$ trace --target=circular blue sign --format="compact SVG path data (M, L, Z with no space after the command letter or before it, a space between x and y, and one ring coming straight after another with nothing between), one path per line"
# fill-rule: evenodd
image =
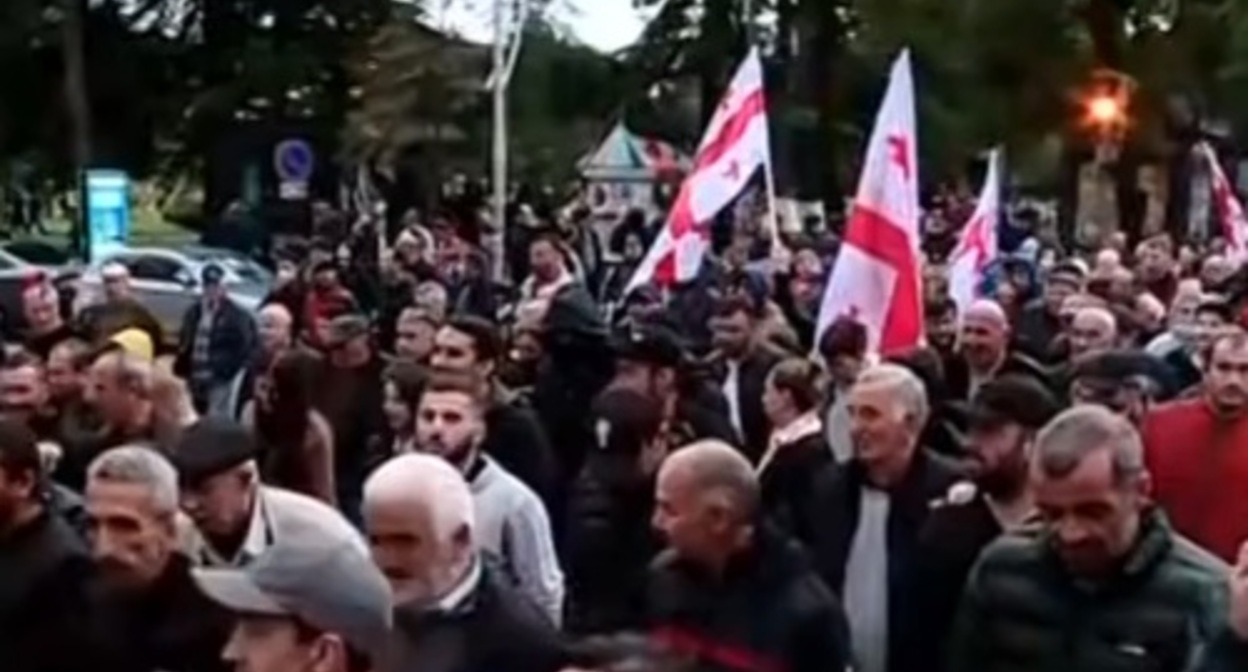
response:
M289 139L278 144L274 151L274 168L279 178L284 181L305 182L310 179L315 167L315 155L310 145L305 141L298 139Z

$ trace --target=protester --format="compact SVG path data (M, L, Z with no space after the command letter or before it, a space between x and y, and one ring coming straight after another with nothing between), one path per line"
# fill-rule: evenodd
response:
M228 667L220 658L229 634L229 616L200 593L192 579L189 559L178 552L177 516L179 500L178 475L171 463L150 448L129 445L114 448L98 456L88 470L86 501L92 529L92 553L97 567L100 592L92 605L94 641L105 648L93 669L121 672L149 672L153 670L184 670L188 672L224 672Z
M181 508L194 524L193 530L184 538L183 549L196 566L242 567L254 561L273 545L309 526L325 526L339 518L324 503L303 495L261 482L257 458L261 451L253 434L235 421L223 418L207 417L187 427L172 454L181 483ZM349 526L341 525L332 531L346 539L355 533Z
M262 443L262 453L257 456L261 471L267 483L314 497L332 505L337 502L336 467L334 433L328 421L313 405L320 363L313 353L300 349L290 349L278 353L265 371L255 378L256 391L253 401L243 409L242 422L253 430Z
M1177 530L1228 562L1235 561L1241 543L1248 538L1248 501L1238 495L1241 482L1248 477L1248 335L1239 333L1217 339L1212 349L1206 373L1205 390L1199 398L1179 401L1156 408L1145 418L1142 433L1150 470L1155 483L1153 497L1169 514Z
M1099 406L1080 406L1063 412L1039 433L1030 465L1030 488L1042 520L1042 529L1033 535L1006 535L990 546L979 559L968 580L950 647L951 672L1029 668L1027 661L1048 661L1044 666L1076 672L1103 669L1129 657L1137 667L1181 672L1220 631L1225 618L1227 566L1174 532L1163 513L1149 500L1150 480L1139 435L1126 420Z
M476 507L477 541L480 547L500 557L508 575L515 579L521 591L539 607L551 623L558 625L563 619L564 579L554 548L549 516L538 497L518 479L482 451L487 431L485 419L487 401L480 396L480 388L470 375L444 373L431 379L421 399L416 422L416 444L419 450L442 457L459 470L470 486Z
M392 594L356 537L342 537L313 524L282 540L245 568L195 569L195 585L218 607L229 611L233 621L232 635L218 655L234 669L255 672L301 672L311 669L327 672L373 672L384 658L392 626ZM323 519L334 528L347 525L340 517L325 509Z
M252 316L235 303L224 287L224 269L215 265L207 265L202 272L203 300L191 305L183 318L178 341L175 371L188 380L196 407L200 412L231 416L233 410L229 408L231 385L234 379L247 364L257 341L255 324Z
M364 493L365 524L371 541L373 558L390 583L395 597L395 625L385 661L377 670L400 672L417 668L431 672L452 672L503 669L525 672L556 672L565 658L563 647L552 625L477 549L474 498L461 474L440 456L412 454L399 456L381 466L366 482Z
M825 583L842 597L848 616L856 669L872 672L892 671L906 640L902 628L907 600L915 580L919 536L933 500L939 499L959 477L955 467L920 445L920 435L928 419L929 403L922 381L910 370L895 364L878 364L860 374L849 396L850 428L855 454L852 460L819 474L812 490L809 518L819 521L810 545L816 566Z
M1007 374L983 385L972 402L967 439L969 480L961 480L951 486L943 498L935 501L920 531L915 554L915 575L905 613L907 642L897 650L903 658L895 670L944 669L945 645L967 576L983 549L1004 533L1017 531L1033 520L1036 512L1027 482L1029 459L1037 432L1058 412L1059 404L1050 392L1033 378Z
M665 430L664 409L658 399L624 388L604 390L593 406L597 443L588 454L582 470L572 485L568 506L565 548L568 594L567 629L580 633L600 633L638 627L644 622L646 574L651 560L663 548L650 526L654 510L654 478L670 447L670 436Z
M49 503L44 478L44 470L34 434L20 422L0 419L0 624L0 655L5 669L20 672L74 672L94 665L89 588L92 566L89 550L84 539Z
M811 570L795 543L760 521L760 489L751 464L734 448L720 442L707 441L686 446L669 456L657 475L655 525L667 539L668 549L655 562L648 590L649 604L648 626L652 637L677 653L692 659L700 670L788 669L796 672L849 669L851 658L843 611L831 592Z

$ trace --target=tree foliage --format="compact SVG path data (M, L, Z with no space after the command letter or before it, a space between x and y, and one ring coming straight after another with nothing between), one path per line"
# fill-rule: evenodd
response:
M902 46L912 49L919 91L922 152L929 178L958 177L979 152L998 143L1039 176L1053 173L1055 145L1078 149L1081 139L1073 123L1079 89L1098 66L1118 69L1137 81L1130 144L1143 157L1175 151L1175 129L1223 119L1239 132L1248 131L1248 4L1240 0L665 0L635 0L657 14L636 46L608 57L576 44L536 11L529 23L510 98L515 170L563 178L578 155L621 116L637 128L691 144L750 38L764 46L781 180L799 193L831 197L849 187L866 130L879 99L888 62ZM222 139L253 120L295 119L341 141L341 159L394 164L417 148L436 147L437 161L470 169L487 165L491 103L482 86L490 66L487 51L421 25L417 3L388 0L6 0L0 3L0 83L10 94L0 101L0 154L69 177L72 164L64 89L66 46L59 28L69 7L82 7L94 160L147 174L193 168Z

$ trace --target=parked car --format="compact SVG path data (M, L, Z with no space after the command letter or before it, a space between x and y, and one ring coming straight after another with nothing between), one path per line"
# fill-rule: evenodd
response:
M129 270L135 295L157 319L167 334L172 336L178 333L184 314L202 295L201 274L205 266L215 263L225 271L224 283L230 297L247 311L256 311L272 286L272 273L256 262L232 251L199 246L188 246L176 248L145 247L119 249L106 254L85 268L78 282L79 306L84 306L100 300L103 295L102 270L107 263L119 263Z
M4 243L0 248L12 255L32 265L52 271L59 271L77 266L77 260L67 247L56 245L45 240L35 238L9 241Z

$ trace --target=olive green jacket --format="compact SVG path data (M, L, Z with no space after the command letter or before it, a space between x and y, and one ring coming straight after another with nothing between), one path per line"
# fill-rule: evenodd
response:
M1193 668L1199 655L1221 630L1227 616L1227 565L1174 533L1160 510L1146 512L1138 542L1121 570L1112 579L1093 585L1069 575L1054 552L1045 533L1038 531L1004 536L986 549L969 576L950 644L950 672L1184 672Z

